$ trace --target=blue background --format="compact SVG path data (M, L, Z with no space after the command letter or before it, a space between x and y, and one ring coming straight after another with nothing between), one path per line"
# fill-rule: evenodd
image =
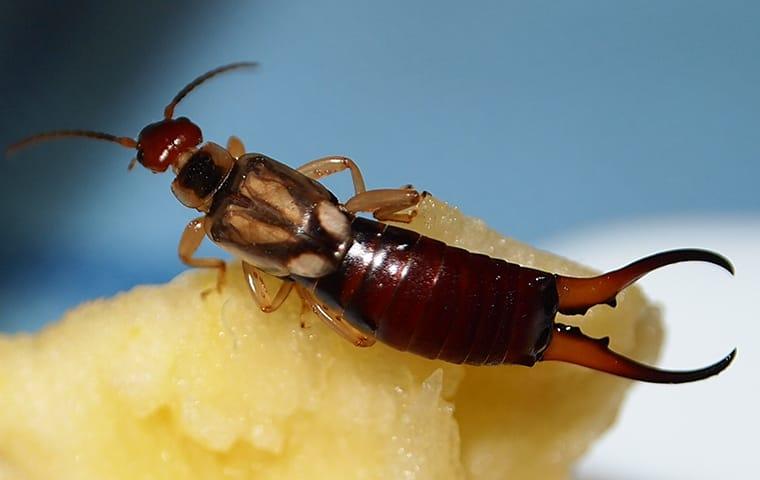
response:
M244 139L249 151L260 151L294 166L327 154L351 155L360 165L371 189L413 183L479 217L506 234L537 244L568 231L621 219L667 215L760 215L760 27L760 2L651 1L513 2L308 2L160 2L138 0L130 2L78 2L77 6L26 2L0 2L0 145L32 133L57 128L88 128L134 137L145 124L159 119L164 106L185 83L206 70L229 61L256 60L263 65L256 73L232 73L193 92L177 110L202 125L206 139L223 143L231 133ZM32 330L86 299L110 295L140 283L165 282L184 269L175 253L182 227L193 215L169 193L170 176L125 170L133 152L102 142L71 140L34 146L0 164L0 199L3 211L0 251L0 331ZM344 199L351 191L347 176L327 183Z

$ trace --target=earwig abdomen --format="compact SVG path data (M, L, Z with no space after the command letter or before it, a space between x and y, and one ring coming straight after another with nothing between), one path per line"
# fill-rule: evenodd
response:
M318 298L360 330L397 349L451 362L477 365L511 363L533 365L548 344L557 308L556 282L553 275L464 250L404 229L357 217L352 224L354 238L338 269L334 272L317 279L297 279L314 290Z

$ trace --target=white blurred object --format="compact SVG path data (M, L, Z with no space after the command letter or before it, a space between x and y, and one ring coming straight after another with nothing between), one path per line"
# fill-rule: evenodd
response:
M760 310L756 301L760 296L760 217L733 217L719 218L693 217L630 221L589 229L543 243L547 249L601 270L616 268L655 252L677 248L692 247L714 250L728 257L736 267L736 277L732 278L713 265L694 263L677 264L652 273L639 282L648 297L663 306L666 331L666 346L657 366L672 369L690 369L713 363L736 346L739 354L733 364L719 376L700 382L676 386L639 384L633 389L614 428L578 466L575 477L579 480L681 479L754 478L760 468L756 439L760 421L760 353L758 349L760 334Z

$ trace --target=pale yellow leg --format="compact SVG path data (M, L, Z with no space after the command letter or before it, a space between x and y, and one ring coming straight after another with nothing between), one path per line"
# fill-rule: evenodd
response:
M334 312L324 305L320 303L316 297L310 292L300 285L296 285L296 291L315 314L327 323L330 327L344 338L356 346L361 347L367 347L371 346L375 343L375 339L358 330L345 320L341 315Z
M245 154L245 148L243 143L238 137L234 136L230 136L227 143L227 149L232 156L237 159Z
M409 188L403 188L401 189L384 189L372 190L357 194L346 202L344 206L350 213L365 212L371 212L375 218L381 221L394 221L408 223L416 216L417 212L416 207L419 203L421 199L421 195L416 190ZM411 211L403 213L400 212L411 208Z
M199 247L205 235L205 227L206 217L198 217L187 224L181 237L178 248L179 257L183 263L189 266L199 268L216 268L218 271L216 290L221 293L225 279L226 264L223 259L215 258L198 258L192 257ZM206 296L212 289L202 292L202 296Z
M330 156L317 159L307 163L297 169L301 173L313 179L318 180L325 177L348 169L350 170L356 195L366 191L365 183L359 168L353 160L347 157L339 156Z
M270 294L262 277L263 273L253 266L245 262L242 262L242 268L250 290L255 301L262 311L268 313L275 311L281 306L288 296L293 288L294 282L289 279L284 279L273 298Z

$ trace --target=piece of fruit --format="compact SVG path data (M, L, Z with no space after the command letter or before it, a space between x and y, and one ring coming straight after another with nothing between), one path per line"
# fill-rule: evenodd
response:
M162 286L141 286L110 299L88 302L37 334L0 337L0 478L44 479L251 478L274 479L486 479L567 478L570 466L613 421L630 382L576 366L549 362L534 366L465 367L427 360L380 345L363 349L352 346L308 314L306 329L300 326L301 303L294 294L279 311L268 315L258 310L245 287L239 267L231 266L224 291L203 297L199 293L213 285L215 272L191 271ZM545 270L580 275L593 273L588 269L497 234L481 223L429 196L410 228L456 245ZM618 308L596 307L585 317L566 317L559 321L581 326L589 336L610 336L612 349L652 364L663 340L658 311L633 287L620 294Z

